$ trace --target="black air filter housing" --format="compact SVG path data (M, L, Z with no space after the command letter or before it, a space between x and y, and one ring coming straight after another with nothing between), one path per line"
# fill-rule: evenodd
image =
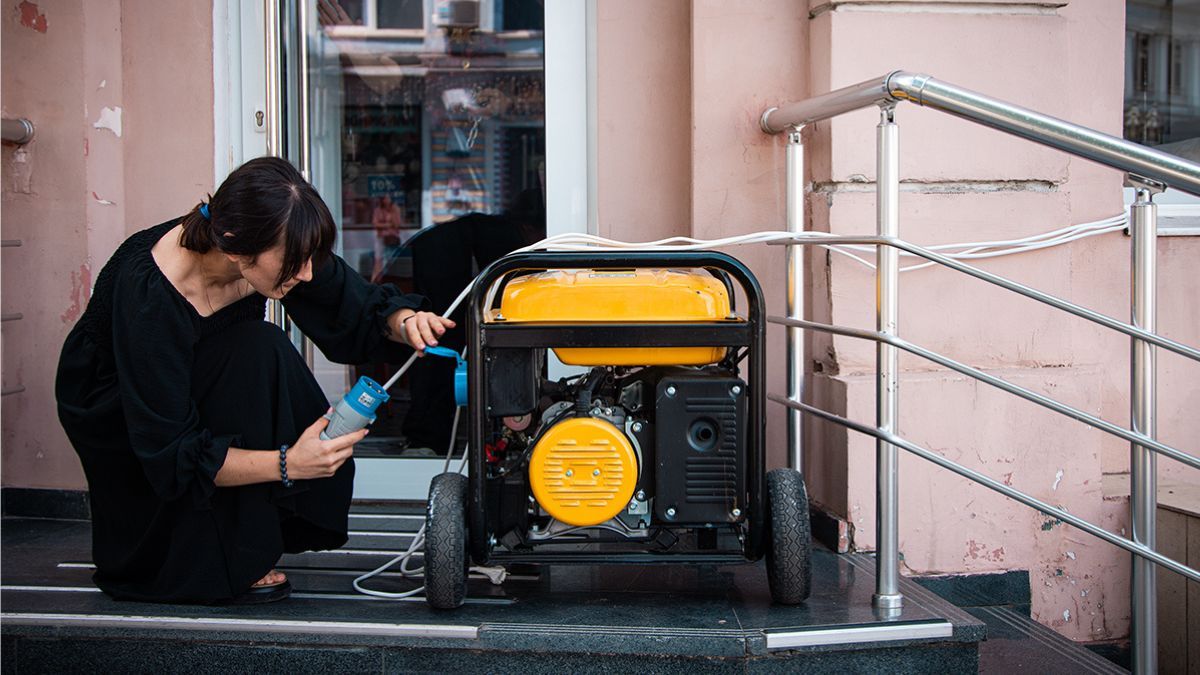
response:
M745 512L745 448L746 384L736 377L698 371L663 377L656 387L656 472L655 517L661 523L695 524L726 523L741 519L733 515L734 509Z

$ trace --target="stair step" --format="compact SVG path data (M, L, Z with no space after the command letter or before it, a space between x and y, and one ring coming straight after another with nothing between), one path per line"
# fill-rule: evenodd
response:
M980 646L981 656L981 673L1008 673L1029 670L1044 672L1094 673L1101 674L1129 672L1011 608L1001 606L967 607L968 612L986 623L988 628L988 640Z
M495 586L482 577L468 582L468 604L452 613L430 609L419 595L402 600L379 599L356 593L351 582L364 572L389 561L420 527L420 508L355 505L350 546L341 551L287 555L280 562L296 590L289 601L260 607L207 607L115 602L90 585L88 523L5 519L2 533L5 558L0 620L6 671L85 670L191 672L330 670L334 671L587 672L605 671L708 672L749 669L888 670L959 672L976 670L984 623L907 580L901 582L908 601L899 617L880 617L871 607L874 562L867 556L839 556L823 549L814 552L814 596L802 606L786 607L771 604L763 564L727 566L544 566ZM420 581L401 577L394 568L364 583L372 590L402 592L418 588Z

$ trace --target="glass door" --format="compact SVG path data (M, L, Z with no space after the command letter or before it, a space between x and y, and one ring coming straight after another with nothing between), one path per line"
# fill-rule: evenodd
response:
M300 158L340 224L338 254L366 280L425 295L440 314L485 265L513 250L545 237L547 220L546 9L541 0L307 0L307 7L280 3L282 145L291 159ZM451 449L453 417L452 360L429 357L417 361L392 389L369 438L357 447L357 499L425 499L429 479L443 468L448 450L460 456L465 444L465 415ZM401 364L376 362L344 366L330 363L315 350L312 368L332 402L362 374L384 383ZM460 351L465 343L461 310L453 317L461 326L440 340L442 345Z

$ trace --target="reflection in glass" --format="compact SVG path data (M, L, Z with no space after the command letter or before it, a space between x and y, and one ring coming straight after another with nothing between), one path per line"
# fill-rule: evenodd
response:
M341 160L314 167L316 185L330 185L332 173L340 173L342 255L364 278L428 296L434 311L443 312L482 267L510 251L544 237L545 133L543 3L539 0L434 0L315 0L321 25L316 53L336 56L311 64L314 99L338 109L315 115L311 137L340 147L323 149ZM382 452L410 456L445 455L454 411L451 359L421 358L392 391L392 398L374 426L369 442ZM399 364L359 364L348 374L350 382L362 374L384 382ZM465 344L460 327L439 344L460 351ZM323 121L340 132L316 128ZM462 311L452 318L464 325Z
M1192 148L1200 134L1200 0L1128 0L1126 4L1126 61L1123 130L1125 138L1146 145L1165 145L1164 150L1184 155L1200 153L1200 148Z

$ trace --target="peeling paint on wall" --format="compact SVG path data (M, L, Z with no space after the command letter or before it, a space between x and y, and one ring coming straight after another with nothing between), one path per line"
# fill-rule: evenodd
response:
M32 164L30 155L26 148L17 148L12 154L7 173L11 180L10 188L12 192L22 194L32 194L31 182L32 176Z
M122 108L118 107L112 108L108 107L104 107L101 112L99 117L92 127L98 129L109 129L118 137L122 137Z
M20 24L41 33L46 33L48 29L48 23L45 14L41 13L37 4L25 0L20 4L18 8L20 12Z
M115 202L105 199L101 198L94 190L91 194L94 200L103 205L114 205Z
M997 548L990 551L986 551L986 545L979 543L972 539L967 542L967 550L965 558L998 562L1003 560L1005 552L1003 547Z
M1064 471L1060 468L1056 473L1055 479L1051 490L1056 491L1060 484L1064 475Z
M70 324L78 319L87 303L91 291L90 268L87 264L82 264L77 272L72 271L70 275L72 287L70 297L71 303L67 309L60 317L63 324Z

